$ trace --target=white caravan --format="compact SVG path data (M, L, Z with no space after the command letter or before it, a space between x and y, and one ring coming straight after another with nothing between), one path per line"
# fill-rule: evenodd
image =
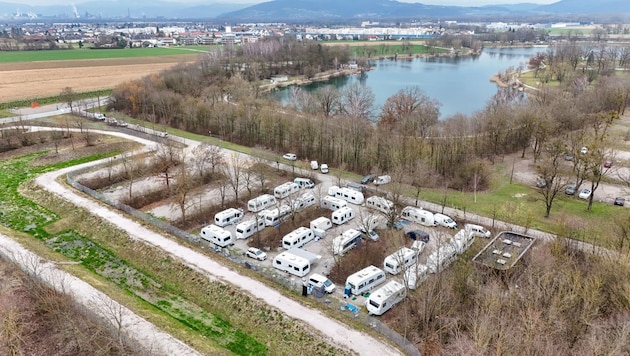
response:
M456 222L450 217L446 215L439 213L435 213L434 215L434 219L436 224L447 228L456 229L458 226Z
M306 208L315 204L316 200L314 195L312 193L308 192L309 193L304 193L304 194L297 198L293 204L294 208L294 210L298 211Z
M388 175L382 175L384 176L379 176L374 179L373 184L377 185L381 185L386 184L391 182L391 177Z
M491 234L491 232L486 229L482 226L473 224L467 224L464 226L464 230L465 230L477 237L490 238Z
M268 208L269 207L276 205L276 199L273 195L267 194L259 196L248 201L248 211L253 212L258 212Z
M339 199L331 196L325 196L321 198L320 203L320 207L334 211L346 206L347 206L347 202L344 200Z
M384 271L372 265L371 265L347 277L346 283L346 287L350 288L350 293L354 295L361 295L366 292L371 290L375 287L382 283L386 280L386 276Z
M259 212L259 216L264 218L266 226L275 226L289 218L291 214L291 208L286 205L282 205L277 208L264 210Z
M340 225L345 223L353 219L355 216L354 210L351 208L346 206L332 212L332 214L331 219L334 224Z
M377 210L385 214L389 214L393 211L394 207L394 203L391 201L385 198L377 196L371 196L366 199L366 207Z
M254 234L259 231L261 231L266 227L265 223L264 218L258 217L254 217L256 218L246 221L242 222L236 225L235 234L236 239L246 239Z
M408 268L405 272L404 276L404 280L407 281L407 285L409 289L415 289L417 286L428 278L428 267L423 264L416 263Z
M202 228L200 233L200 237L205 240L214 244L220 247L224 247L234 244L234 238L230 232L218 226L212 224Z
M326 217L320 217L310 222L310 228L313 229L327 230L331 228L332 224L330 219Z
M471 246L474 241L475 235L463 229L461 230L451 238L451 244L455 249L458 254L462 254L465 251Z
M349 229L333 239L333 253L336 255L342 255L346 252L360 244L361 240L361 233L354 229Z
M280 270L284 271L299 277L303 277L307 275L310 271L310 263L308 259L294 254L289 251L284 251L278 255L273 259L272 266Z
M344 187L342 187L337 189L335 193L335 197L344 200L353 204L360 205L364 203L364 194L359 191Z
M396 304L404 299L406 295L406 287L398 281L392 280L377 290L371 293L365 302L366 308L370 315L382 315Z
M299 227L283 237L282 242L282 247L288 250L295 247L298 248L303 246L307 243L314 239L315 236L313 232L310 228L303 227Z
M413 206L408 206L403 208L401 212L401 218L413 222L426 226L436 226L433 213L430 212L421 208L411 207Z
M440 245L440 246L428 256L426 264L430 273L436 273L442 271L455 260L457 256L457 252L453 246L449 244Z
M299 186L296 183L292 182L287 182L277 186L274 190L274 197L278 199L282 199L287 197L293 193L297 192L299 190Z
M230 208L216 213L214 219L214 224L221 227L237 223L239 221L243 218L244 214L243 210L239 208L239 209L234 208Z
M384 270L389 273L395 275L406 269L417 261L418 252L413 249L405 247L401 247L400 249L386 257L384 260Z
M328 195L333 197L336 196L336 193L339 188L338 186L332 185L328 190Z
M299 187L300 188L305 189L309 189L314 188L315 184L314 183L311 179L307 178L295 178L294 181Z

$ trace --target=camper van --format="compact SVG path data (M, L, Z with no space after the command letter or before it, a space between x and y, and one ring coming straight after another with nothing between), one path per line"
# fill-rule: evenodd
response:
M277 225L290 217L291 213L291 208L286 205L282 205L277 208L263 210L263 211L259 212L259 216L264 217L266 227L267 226L273 226Z
M349 207L346 206L332 212L332 217L331 219L334 224L340 225L345 223L351 220L355 217L355 213L353 209Z
M388 175L382 175L384 176L379 176L374 179L373 183L376 185L381 185L386 184L391 182L391 177Z
M314 160L310 162L311 169L316 170L319 168L318 162L315 160Z
M386 280L385 272L375 266L371 265L347 277L346 286L350 288L350 293L354 295L361 295L366 292L371 290Z
M321 198L320 203L320 207L334 211L347 206L347 202L344 200L339 199L331 196L325 196Z
M392 280L377 290L371 293L365 302L366 308L370 315L382 315L396 304L404 299L406 295L406 287L398 281Z
M486 229L482 226L473 224L466 224L464 228L464 230L465 230L477 237L490 238L491 234L491 232Z
M294 183L298 185L300 189L309 189L314 188L315 184L314 183L311 179L307 178L295 178L294 181Z
M436 213L435 215L434 213L434 219L436 224L447 228L456 229L458 225L457 224L453 219L446 215L440 213Z
M305 193L295 200L294 205L294 210L298 211L306 208L315 204L315 197L312 193L308 192L309 193Z
M417 261L418 251L405 247L401 247L400 249L388 256L384 260L384 271L388 272L391 274L395 275L406 269Z
M256 213L263 210L273 206L276 204L276 198L268 193L263 195L259 196L248 201L248 211Z
M334 293L334 292L336 288L335 284L326 277L320 274L314 273L309 277L309 279L308 283L315 288L319 288L323 287L326 292L330 294Z
M288 250L289 249L296 247L298 248L303 246L307 243L314 239L315 236L313 232L310 228L303 227L299 227L283 237L282 242L282 247Z
M225 247L229 245L234 245L234 240L232 234L228 231L218 226L212 224L202 228L200 233L200 237L205 240L214 244L220 247Z
M273 259L272 266L280 270L284 271L299 277L303 277L307 275L310 271L310 263L308 259L294 254L289 251L284 251L278 255Z
M320 217L310 222L310 228L313 229L327 230L331 228L332 224L330 219L325 217Z
M336 255L344 255L348 251L361 243L361 233L354 229L349 229L333 239L333 253Z
M219 212L215 214L214 221L215 225L222 227L229 225L234 224L238 222L243 218L244 214L243 210L239 208L239 209L234 208L230 208Z
M427 261L427 266L430 273L436 273L441 271L449 265L455 260L457 256L457 252L454 247L448 244L440 246L432 253L428 256Z
M254 234L259 231L261 231L266 227L265 222L263 218L256 217L256 218L246 221L240 223L236 225L235 234L236 239L246 239Z
M414 289L421 283L428 278L428 266L421 264L417 263L412 265L405 271L405 275L404 280L407 281L407 285L409 289Z
M420 224L426 226L436 226L436 225L433 213L423 209L410 206L406 206L408 207L403 208L401 212L401 217L406 220Z
M373 196L366 199L366 206L373 209L377 210L385 214L389 214L393 211L394 207L394 203L391 201L385 198L377 196Z
M296 183L292 182L287 182L277 186L274 190L274 195L276 199L282 199L287 197L293 193L297 192L299 190L299 186Z
M344 200L353 204L360 205L364 203L364 194L359 191L350 188L340 187L336 192L334 197Z

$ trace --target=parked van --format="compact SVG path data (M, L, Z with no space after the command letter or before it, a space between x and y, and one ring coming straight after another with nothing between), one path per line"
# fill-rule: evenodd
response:
M423 209L410 206L406 206L408 207L403 208L401 212L401 218L413 222L426 226L437 226L434 218L434 214L428 211Z
M331 228L332 224L330 219L326 217L320 217L310 222L310 228L312 229L316 229L327 230Z
M299 190L299 186L296 183L292 182L287 182L277 186L274 190L274 194L275 198L280 199L282 199L287 197L293 193L297 192Z
M355 216L354 210L351 208L346 206L339 209L335 211L333 211L331 220L335 224L340 225L345 223L353 219Z
M486 229L482 226L473 224L467 224L464 226L464 230L465 230L477 237L479 237L490 238L491 234L491 232Z
M434 219L437 225L453 229L456 229L458 225L457 224L453 219L446 215L440 213L436 213L435 215L434 213Z
M309 279L308 283L315 288L319 288L323 287L326 292L330 294L334 293L334 292L336 288L335 284L329 279L321 274L314 273L309 276Z
M364 192L368 189L367 188L365 185L353 182L349 182L346 184L346 188L352 189L363 193Z
M368 314L373 315L382 315L396 304L404 299L406 295L406 290L405 286L397 281L392 280L377 290L372 292L365 302L366 308L368 310Z
M335 196L337 198L345 200L348 202L358 205L360 205L364 203L364 194L359 191L354 190L349 188L341 187L336 191Z
M306 276L310 271L310 264L309 260L303 257L293 254L288 251L284 251L278 255L273 259L272 266L280 270L284 271L297 276L302 277Z
M386 184L391 182L391 177L388 175L382 175L384 176L379 176L374 179L373 183L376 185L381 185Z
M385 214L389 214L393 211L394 207L394 203L391 201L385 198L377 196L373 196L366 199L366 207L374 209L379 211Z
M384 260L384 270L389 273L395 275L406 269L417 261L418 252L412 249L405 247L401 247L400 249L386 257Z
M295 178L293 182L299 186L299 188L305 189L309 189L314 188L315 184L314 183L311 179L307 178Z
M295 200L294 205L294 210L298 211L306 208L310 206L315 204L315 197L312 193L308 192L309 193L305 193Z
M426 264L430 273L436 273L442 271L456 259L457 253L454 247L448 244L441 245L428 256Z
M276 205L276 198L272 195L268 194L264 194L248 201L248 211L255 213Z
M215 225L222 227L236 223L242 219L244 215L243 209L230 208L219 212L215 214L214 221Z
M407 285L409 289L415 289L417 286L428 278L428 267L423 264L416 263L411 266L405 271L404 280L407 281Z
M291 208L286 205L282 205L277 208L263 210L263 211L259 212L259 216L264 217L266 227L267 226L274 226L279 224L287 219L291 216Z
M334 197L336 196L336 193L339 188L338 186L334 185L328 189L328 195Z
M347 277L346 283L346 287L349 288L349 292L354 295L361 295L366 292L371 290L382 283L385 282L386 278L385 272L378 268L372 265L371 265Z
M282 247L288 250L295 247L298 248L303 246L307 243L314 239L315 236L313 232L310 228L303 227L299 227L283 237L282 242Z
M334 211L347 206L347 202L344 200L339 199L331 196L325 196L321 198L320 203L320 207L328 209Z
M200 237L205 240L214 244L220 247L225 247L229 245L234 245L234 240L232 234L228 231L218 226L212 224L202 228L200 233Z
M259 231L262 231L266 226L263 218L254 217L256 218L246 221L242 222L236 225L235 234L236 239L246 239L254 234Z
M333 254L338 255L344 255L348 251L361 243L361 233L354 229L348 229L338 236L333 239Z
M318 163L316 160L314 160L310 162L310 165L311 169L316 170L319 168Z
M322 164L321 163L320 168L321 173L325 174L329 173L329 168L327 164Z

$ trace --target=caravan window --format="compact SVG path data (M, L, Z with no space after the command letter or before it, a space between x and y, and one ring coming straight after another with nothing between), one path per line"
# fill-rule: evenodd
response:
M307 270L308 266L309 265L305 266L304 266L302 270L305 271Z
M370 305L375 306L373 307L379 308L379 304L373 300L371 298L369 301Z
M281 265L281 262L278 260L276 260L276 264L279 265Z

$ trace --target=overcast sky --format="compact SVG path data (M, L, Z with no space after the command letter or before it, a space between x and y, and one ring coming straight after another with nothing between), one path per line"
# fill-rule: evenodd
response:
M548 4L556 2L561 0L397 0L403 2L419 2L424 4L437 5L477 6L493 4L504 4L527 3ZM16 3L28 5L69 5L73 4L77 5L83 2L92 1L95 0L12 0L0 0L3 2ZM195 0L161 0L164 1L186 3L202 3L206 4L213 3L235 3L252 4L264 2L270 0L213 0L209 1ZM107 0L101 0L101 2L107 2Z

